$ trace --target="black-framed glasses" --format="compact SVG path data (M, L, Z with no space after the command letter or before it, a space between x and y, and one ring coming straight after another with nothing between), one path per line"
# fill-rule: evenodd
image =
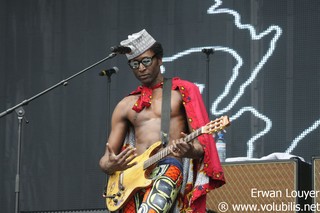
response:
M152 57L145 57L140 60L132 60L128 62L129 66L133 69L138 69L140 65L141 62L145 67L151 66L149 65L152 65L152 61L153 59L156 55L157 54L153 55Z

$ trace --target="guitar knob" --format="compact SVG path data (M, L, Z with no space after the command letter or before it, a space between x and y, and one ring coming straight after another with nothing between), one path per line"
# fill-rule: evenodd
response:
M121 196L121 192L117 192L116 196L120 197Z
M120 185L119 188L122 192L125 188L124 186Z
M113 202L116 204L118 201L118 199L115 199L114 197Z

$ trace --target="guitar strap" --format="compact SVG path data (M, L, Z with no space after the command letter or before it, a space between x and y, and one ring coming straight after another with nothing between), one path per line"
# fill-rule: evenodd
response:
M162 101L161 120L161 129L160 136L162 143L164 147L168 144L169 140L170 119L171 117L171 94L172 80L169 78L164 78L164 81L162 94Z

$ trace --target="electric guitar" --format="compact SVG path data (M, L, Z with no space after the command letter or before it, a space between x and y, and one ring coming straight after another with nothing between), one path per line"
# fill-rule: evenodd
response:
M148 148L145 152L138 156L134 158L131 162L137 162L137 164L123 171L117 171L113 174L109 176L108 182L105 194L106 201L106 205L109 211L116 211L122 207L129 199L129 198L139 190L147 187L152 184L152 180L148 178L152 170L156 165L156 163L171 153L170 146L165 147L159 151L160 148L162 148L162 142L158 141ZM230 125L229 117L225 116L224 116L212 121L196 130L182 139L186 142L190 142L197 137L203 134L212 134L222 130L226 127Z

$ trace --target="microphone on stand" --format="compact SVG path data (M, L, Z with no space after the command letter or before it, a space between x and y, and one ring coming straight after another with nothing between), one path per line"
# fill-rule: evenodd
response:
M123 46L119 45L121 46L115 46L110 48L113 53L120 54L128 54L132 52L130 51L132 51L130 47Z
M113 74L115 74L120 70L116 67L114 67L106 70L102 70L99 74L101 76L108 76L109 77Z
M205 55L206 53L206 78L205 76L206 80L206 86L208 89L206 93L206 97L205 101L206 105L206 109L208 113L210 119L209 108L209 101L210 93L209 95L210 91L209 87L210 85L209 81L210 77L209 74L210 74L209 70L210 70L209 66L210 62L210 57L211 53L213 56L214 52L214 49L212 48L203 48L202 51Z
M204 48L203 47L202 52L208 55L213 54L214 54L214 49L212 48Z

